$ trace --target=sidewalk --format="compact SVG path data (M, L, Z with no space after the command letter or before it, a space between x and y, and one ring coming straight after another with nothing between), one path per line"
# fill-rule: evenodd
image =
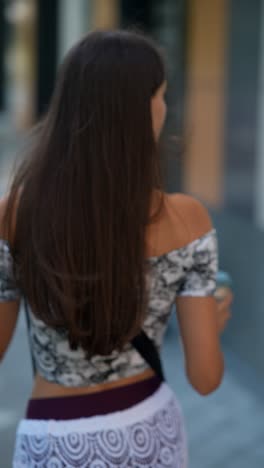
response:
M264 404L263 400L264 388L264 379L260 380L247 366L236 358L229 350L225 349L225 360L226 366L224 379L219 389L211 395L206 397L201 397L191 388L184 375L183 362L180 345L171 332L165 341L163 356L169 382L179 399L186 419L187 431L190 453L190 468L264 468Z

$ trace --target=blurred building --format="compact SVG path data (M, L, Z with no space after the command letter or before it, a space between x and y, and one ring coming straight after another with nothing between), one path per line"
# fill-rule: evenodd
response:
M261 30L261 1L203 0L89 0L3 0L0 5L0 109L4 107L4 56L7 50L2 46L5 42L13 59L12 76L16 98L15 103L17 118L21 125L27 126L46 110L53 87L57 66L71 45L87 31L94 28L139 27L151 35L165 48L169 74L169 89L168 93L169 113L167 129L170 136L184 136L183 141L184 153L180 159L172 139L168 139L168 151L170 155L170 164L176 169L168 171L168 190L182 189L197 195L213 206L222 206L233 209L264 225L264 198L262 176L264 172L259 155L264 144L261 140L261 71L262 67Z

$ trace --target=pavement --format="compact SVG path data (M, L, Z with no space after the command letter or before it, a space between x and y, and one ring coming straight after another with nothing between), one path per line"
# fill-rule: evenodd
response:
M226 366L224 379L219 389L209 396L201 397L191 388L184 374L183 358L179 341L175 335L175 326L170 328L165 341L163 357L169 383L178 397L183 409L186 420L187 434L189 442L190 460L190 468L264 468L264 379L260 379L251 368L241 361L228 349L224 348Z
M184 374L182 353L177 333L176 319L172 318L163 348L163 359L168 381L178 397L185 415L190 455L190 468L264 468L264 379L256 375L253 370L249 368L227 349L225 349L226 365L225 377L221 386L215 393L207 397L200 397L189 385ZM0 367L0 468L11 468L16 427L18 422L23 416L27 400L29 396L32 382L32 374L26 327L22 309L13 341ZM0 116L0 194L6 190L7 177L13 164L20 136L10 131L10 125Z

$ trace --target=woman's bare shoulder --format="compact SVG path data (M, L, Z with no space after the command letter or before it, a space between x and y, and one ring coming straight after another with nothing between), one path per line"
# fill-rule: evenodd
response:
M212 224L207 209L197 200L193 197L179 193L169 194L164 193L163 196L163 206L160 215L156 221L149 226L147 233L148 256L160 256L174 250L180 249L195 240L201 237L212 229Z
M207 209L201 202L192 196L180 193L166 194L166 204L168 216L170 217L173 228L177 231L181 224L183 228L184 237L183 242L186 243L191 242L197 238L201 237L212 229L212 222Z

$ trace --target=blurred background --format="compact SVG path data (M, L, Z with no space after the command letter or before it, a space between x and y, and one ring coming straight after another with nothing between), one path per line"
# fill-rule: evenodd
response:
M29 129L46 110L53 87L57 68L68 48L87 31L97 28L137 27L152 35L165 50L169 78L166 156L168 160L166 183L168 191L181 191L195 195L208 205L219 233L220 253L220 267L231 274L234 283L235 299L232 320L222 339L226 357L226 373L222 387L210 397L199 397L188 385L184 376L181 351L177 336L177 324L173 318L164 345L164 359L168 379L181 401L186 418L190 450L190 468L264 468L264 173L264 1L257 0L0 0L0 195L5 192L12 167ZM32 382L32 374L24 318L22 313L13 343L0 369L0 463L3 468L10 468L17 420L22 417Z

